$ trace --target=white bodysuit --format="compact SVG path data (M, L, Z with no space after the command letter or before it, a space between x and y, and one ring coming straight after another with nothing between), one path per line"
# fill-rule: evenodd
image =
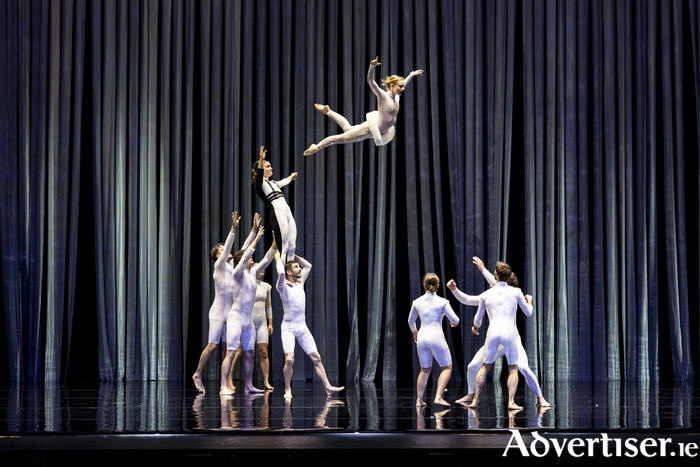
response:
M256 183L256 192L259 198L264 201L268 210L268 220L270 225L281 248L280 253L283 260L286 258L293 258L295 253L297 233L297 226L290 207L287 202L281 189L291 183L292 179L288 177L278 181L271 180L268 178L264 177L264 170L260 167L257 172Z
M268 344L268 318L272 318L271 295L271 285L258 279L255 299L252 312L252 320L256 335L256 342L259 344L263 343Z
M234 242L235 234L230 232L224 244L224 248L215 263L213 277L215 288L215 299L209 311L209 330L208 343L218 344L223 336L226 340L226 319L232 303L231 284L231 277L233 270L233 266L227 260ZM252 241L255 234L251 232L244 245L245 249Z
M527 384L537 397L542 397L541 389L535 375L529 367L527 354L522 344L522 340L518 332L518 362L517 360L518 369L526 380ZM475 382L478 371L482 365L485 346L482 346L475 354L468 366L467 376L468 392L471 394L475 392ZM474 306L478 306L480 301L479 296L474 296L468 295L457 289L453 291L455 298L465 305ZM490 285L495 285L497 282L492 274L485 269L482 273L486 278ZM505 355L505 348L500 343L494 361Z
M344 144L362 141L371 138L377 146L382 146L387 144L394 138L396 121L399 110L400 97L392 92L386 91L376 84L374 77L374 66L370 65L367 76L367 81L372 91L377 98L377 110L366 114L366 121L358 125L351 125L345 117L333 111L329 111L328 116L334 120L342 129L343 133L327 137L317 144L319 150L337 144ZM413 71L404 80L405 87L417 73Z
M305 317L305 304L306 300L304 288L304 284L312 268L311 263L297 256L299 266L302 267L301 282L296 282L292 285L288 285L285 280L285 268L281 260L277 259L276 264L278 274L278 278L276 286L282 300L284 313L282 322L280 327L283 350L285 354L294 353L295 342L295 338L298 340L301 347L307 355L317 351L315 341L306 324Z
M245 351L253 350L255 346L255 330L253 326L251 317L257 289L257 275L267 267L274 257L275 248L270 248L261 262L246 270L249 261L255 250L248 246L239 262L233 270L232 277L232 305L228 315L227 324L227 350L236 351L240 343Z
M432 357L434 356L441 368L452 364L450 352L442 328L442 318L446 315L452 324L459 324L459 319L452 309L448 300L438 296L433 292L426 292L424 295L414 301L408 319L408 324L412 331L416 330L416 318L420 317L421 325L418 335L417 347L421 368L430 368L432 364Z
M532 306L527 303L522 292L519 288L508 286L506 282L498 282L495 286L480 295L479 308L474 318L474 326L480 328L485 311L488 313L490 322L484 347L483 363L491 364L495 361L499 345L503 344L503 350L509 365L516 365L518 360L518 343L520 339L517 329L515 318L519 303L527 316L531 316L533 311Z

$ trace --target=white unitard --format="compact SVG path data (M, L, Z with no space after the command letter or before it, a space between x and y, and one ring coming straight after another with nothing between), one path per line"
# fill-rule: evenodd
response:
M442 318L446 315L452 324L459 324L459 319L452 309L448 300L438 296L433 292L426 291L424 295L414 301L408 319L408 324L412 331L416 330L416 318L420 316L421 326L418 334L417 347L421 368L430 368L432 364L432 357L434 356L441 368L452 364L450 352L442 328Z
M504 346L505 356L509 365L516 365L518 360L518 344L520 340L515 321L518 303L528 317L533 313L532 306L527 303L520 289L508 286L506 282L498 282L494 287L480 295L479 308L474 318L474 327L480 328L485 311L487 312L490 320L489 328L486 336L483 363L490 364L494 362L500 344Z
M218 344L223 336L226 340L226 335L224 331L226 327L226 318L231 307L232 302L231 287L231 277L233 270L233 266L227 260L231 250L235 236L234 232L230 232L227 238L222 251L215 263L213 277L215 288L215 299L209 311L209 330L208 343ZM250 243L254 237L254 233L252 231L246 241L246 245Z
M366 114L366 121L358 125L350 125L347 119L338 113L331 111L327 114L342 128L343 133L327 137L317 144L319 150L331 145L357 142L372 138L377 146L387 145L393 138L395 131L394 127L399 110L400 97L392 92L386 91L376 84L374 77L374 66L370 65L367 76L369 86L377 98L377 110ZM404 80L404 85L408 85L409 81L418 74L413 70Z
M301 277L301 282L294 282L291 286L285 282L285 267L281 260L276 257L276 265L278 276L276 287L282 300L284 313L280 329L283 350L285 354L294 353L295 339L299 340L299 344L307 355L317 351L315 341L306 324L305 317L305 306L306 300L304 288L304 284L310 272L312 264L298 256L298 265L302 268Z
M272 318L271 295L271 285L258 279L255 299L252 312L252 320L256 335L256 342L259 344L263 343L268 344L268 318Z
M286 258L293 258L295 253L297 233L297 226L291 210L280 188L290 185L292 179L288 177L276 182L264 176L264 171L262 167L257 170L256 183L256 192L260 198L264 201L269 211L269 221L281 247L280 253L283 260Z
M266 254L262 261L249 269L245 269L254 252L254 248L248 247L239 262L233 270L232 277L232 299L233 303L229 312L227 322L227 350L232 351L237 350L240 342L244 351L254 350L255 344L255 330L252 324L252 311L257 289L257 275L267 267L273 258L275 249L271 247Z

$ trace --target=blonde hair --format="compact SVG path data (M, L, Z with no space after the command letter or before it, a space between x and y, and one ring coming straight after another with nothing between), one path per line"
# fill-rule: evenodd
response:
M389 75L391 76L387 76L383 81L382 79L382 85L386 87L387 89L398 82L399 81L404 80L406 79L402 76L396 75Z
M440 284L440 281L437 275L433 273L426 273L423 278L422 283L425 290L431 292L436 292Z

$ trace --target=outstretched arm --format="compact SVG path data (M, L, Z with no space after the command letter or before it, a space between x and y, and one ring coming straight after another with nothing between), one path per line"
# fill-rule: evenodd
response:
M458 289L454 280L452 278L447 284L448 289L451 290L456 299L462 303L469 306L479 306L479 297L469 295L463 292Z
M413 77L417 76L421 76L424 72L423 70L414 70L416 71L412 71L408 76L404 78L404 86L407 86L410 81L411 81Z
M474 255L473 260L473 264L475 264L479 270L483 275L489 284L491 286L495 286L498 282L495 278L491 272L489 272L480 258Z
M298 172L294 172L287 177L283 179L276 182L277 184L280 188L284 187L288 185L293 181L297 179L298 175Z

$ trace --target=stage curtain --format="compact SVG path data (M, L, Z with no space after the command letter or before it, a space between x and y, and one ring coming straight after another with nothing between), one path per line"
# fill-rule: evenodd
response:
M533 372L536 365L544 382L559 378L608 380L656 380L659 376L659 339L670 339L674 379L689 379L694 374L689 342L698 332L691 332L686 276L687 271L684 170L684 104L697 106L697 98L689 101L683 85L683 12L686 2L523 1L523 36L526 229L526 282L536 296L534 317L526 321L526 347ZM659 310L668 310L669 336L659 336ZM668 303L660 303L660 290L668 290Z
M189 298L189 253L190 237L193 110L193 88L194 2L129 2L103 1L91 3L90 27L92 58L91 80L92 124L92 140L96 279L100 378L106 380L134 380L181 379L183 375Z
M85 10L85 1L10 1L0 6L0 107L0 240L2 252L2 289L10 380L58 381L66 374L72 329L76 273L78 210L81 147Z

